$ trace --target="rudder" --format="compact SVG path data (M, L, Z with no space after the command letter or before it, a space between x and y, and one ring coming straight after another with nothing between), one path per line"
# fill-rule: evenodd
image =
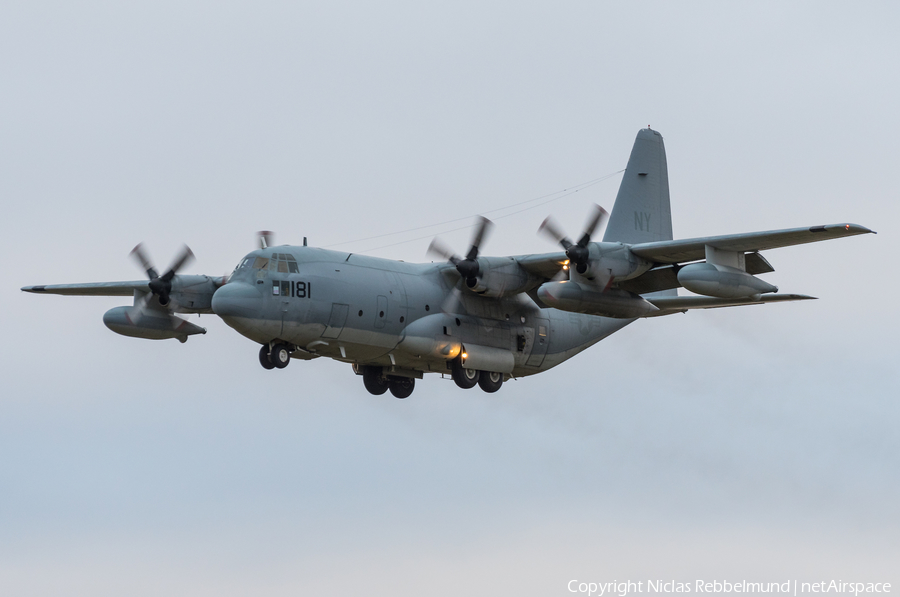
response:
M639 243L673 239L666 156L661 133L648 128L638 132L609 220L603 240L609 242Z

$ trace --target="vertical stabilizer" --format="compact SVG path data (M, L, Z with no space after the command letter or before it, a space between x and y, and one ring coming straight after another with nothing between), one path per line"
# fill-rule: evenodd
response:
M660 133L649 128L640 130L637 135L616 199L603 240L609 242L639 243L673 239L666 157L663 139Z

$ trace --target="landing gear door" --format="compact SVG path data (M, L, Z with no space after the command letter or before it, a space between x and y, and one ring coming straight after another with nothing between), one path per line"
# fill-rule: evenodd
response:
M535 321L533 341L531 348L531 352L525 364L530 367L540 367L545 357L549 343L549 331L550 329L549 320L544 318L536 318Z

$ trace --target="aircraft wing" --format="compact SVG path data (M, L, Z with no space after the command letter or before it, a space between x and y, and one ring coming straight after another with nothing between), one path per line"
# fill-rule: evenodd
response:
M107 296L133 296L134 291L149 292L147 279L142 281L114 282L70 284L26 286L20 289L25 292L66 295Z
M552 278L562 269L563 263L568 260L566 253L561 251L554 253L538 254L514 257L521 267L530 273L534 275L548 279Z
M771 303L804 300L815 300L816 297L794 294L772 294L760 296L757 300L750 298L729 299L710 297L698 296L644 297L648 301L660 309L646 316L652 317L668 315L693 309L702 309Z
M705 259L705 246L709 245L718 249L737 252L752 252L869 233L874 233L870 229L854 224L836 224L829 225L729 235L705 237L681 240L668 240L635 244L631 246L631 251L638 256L660 264L671 264Z

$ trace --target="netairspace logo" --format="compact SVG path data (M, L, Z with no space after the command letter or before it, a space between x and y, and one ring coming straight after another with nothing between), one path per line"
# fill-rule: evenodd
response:
M857 597L861 594L874 593L891 593L891 584L882 582L845 582L838 580L811 582L786 581L781 583L773 582L752 582L744 580L735 582L698 580L685 582L665 580L589 582L573 579L567 583L568 592L584 595L588 597L624 597L636 593L780 593L796 597L800 594L828 593L853 595Z

